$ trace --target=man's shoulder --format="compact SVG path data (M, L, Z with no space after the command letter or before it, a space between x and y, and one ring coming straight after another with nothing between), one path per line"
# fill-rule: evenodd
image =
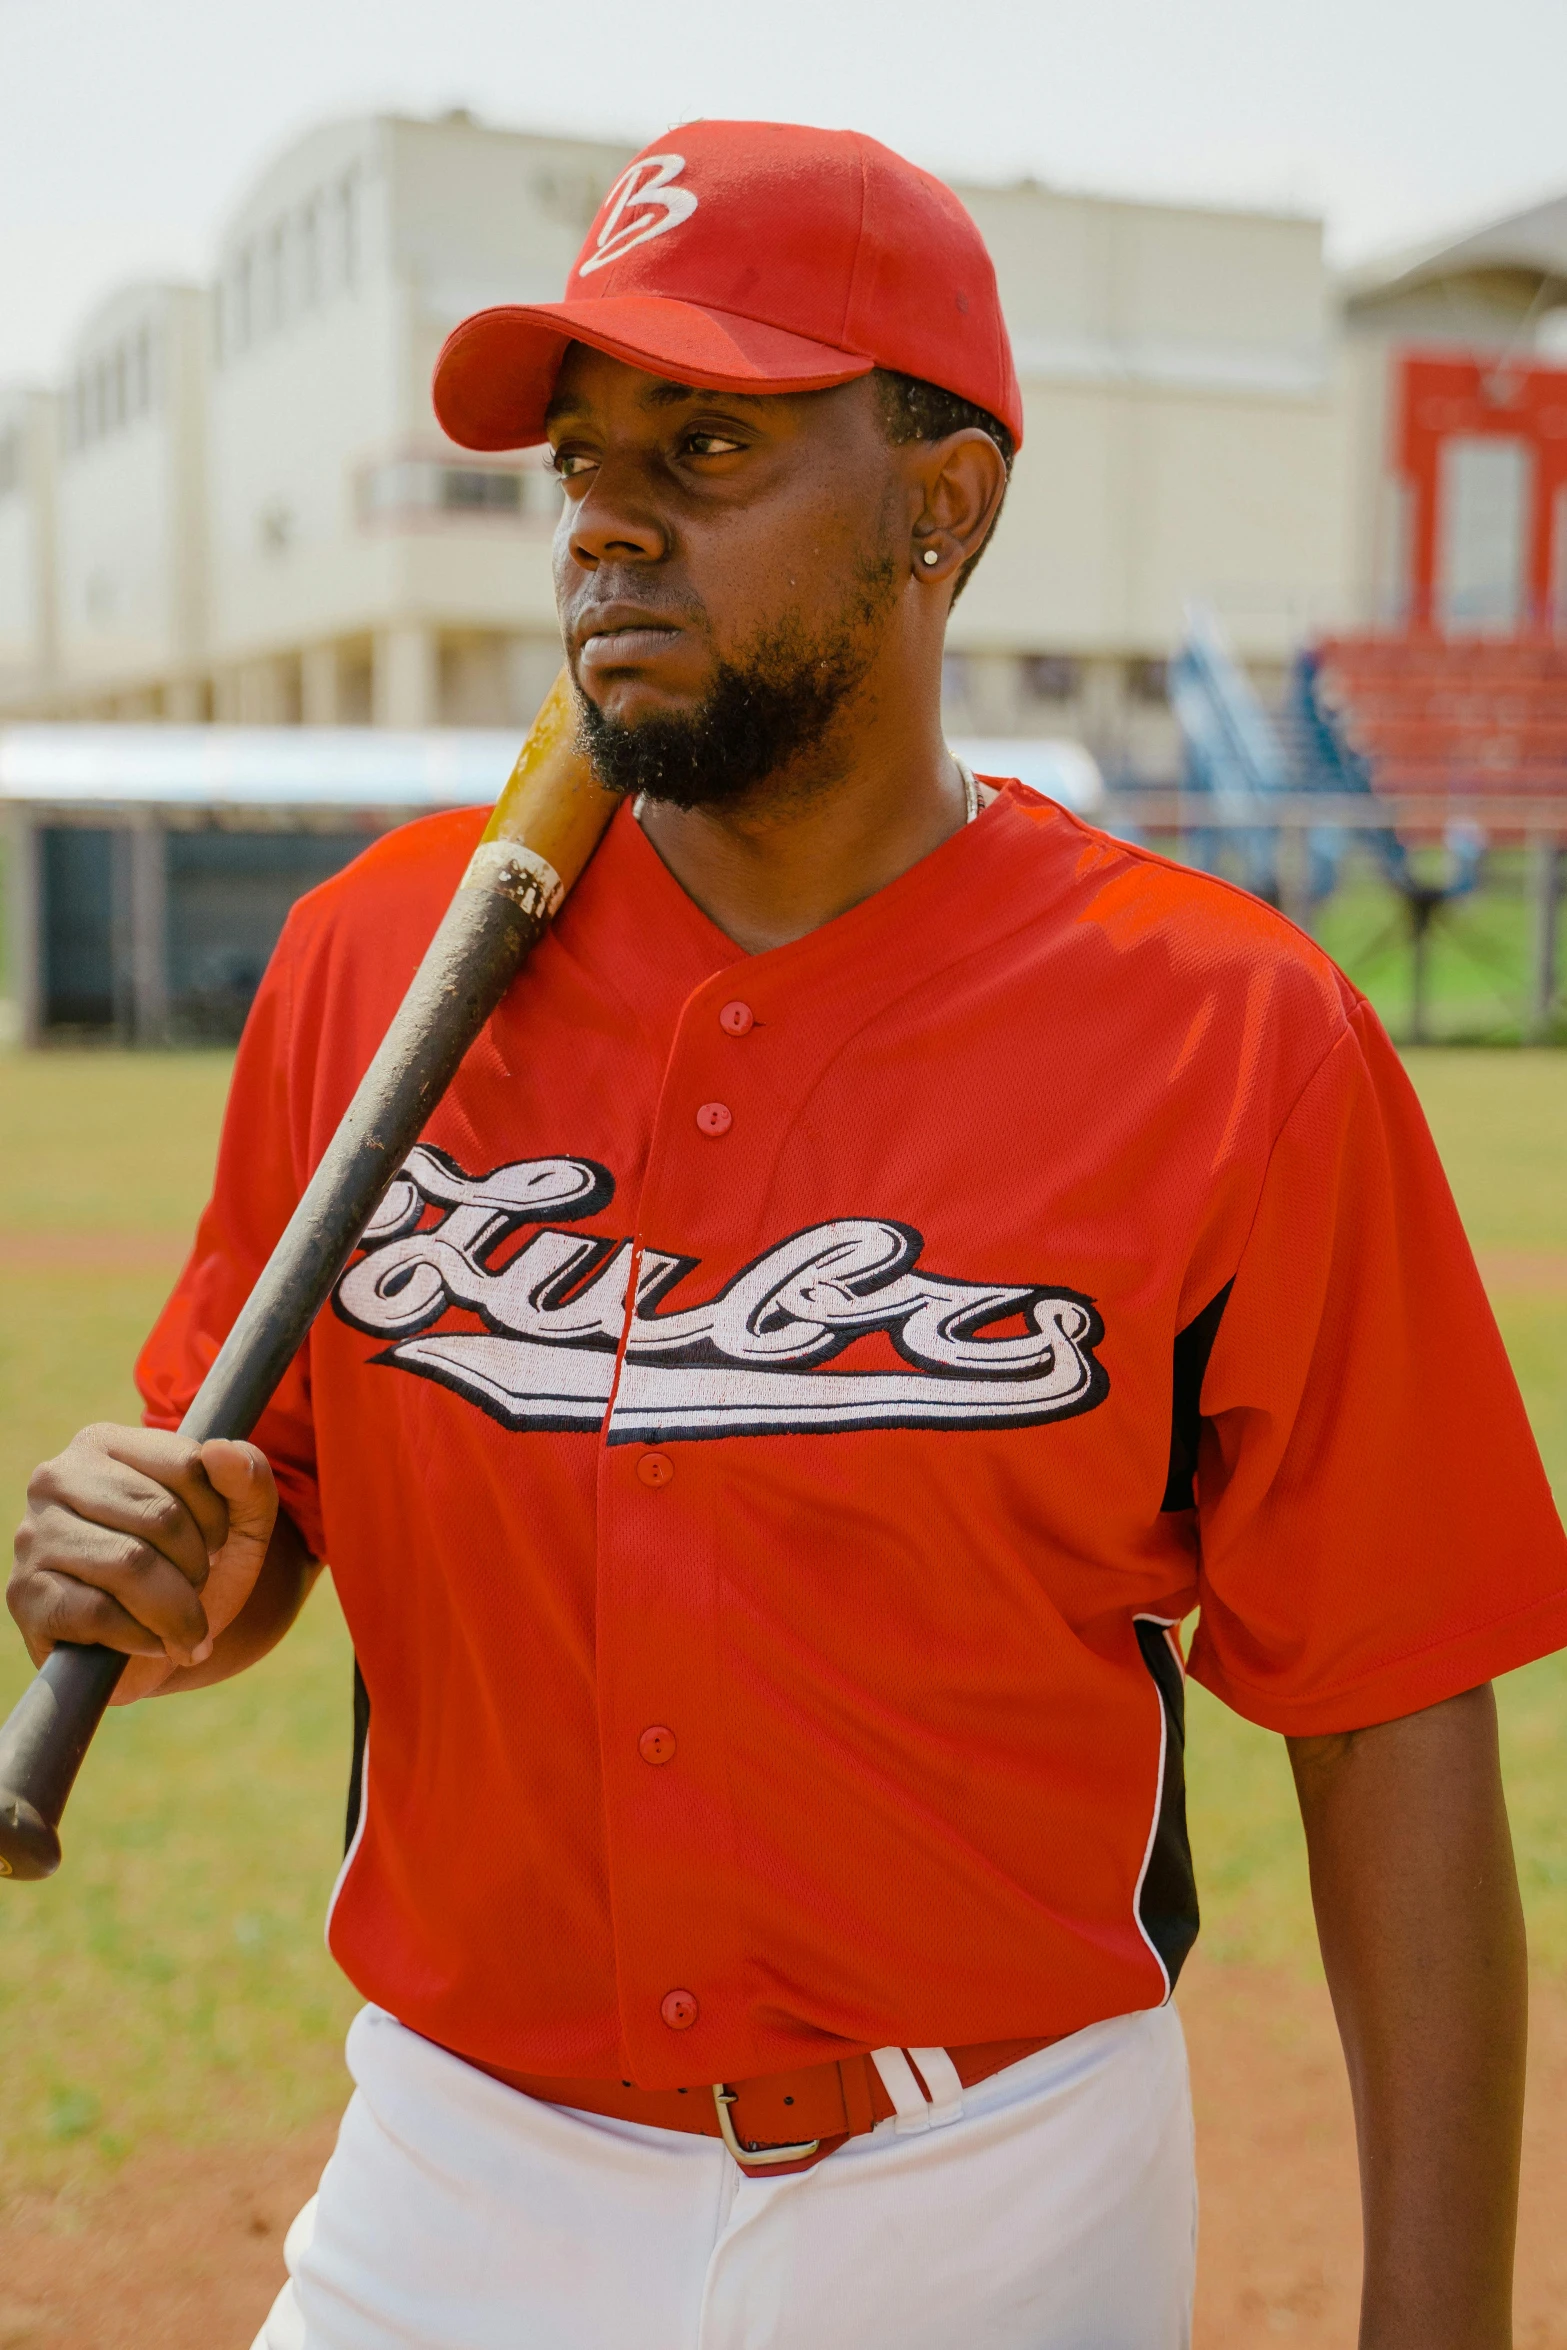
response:
M423 948L459 882L491 812L485 808L463 808L415 819L376 838L350 863L295 901L285 933L285 947L297 956L338 943L372 941L385 949L406 934Z
M1085 934L1141 985L1155 965L1163 972L1173 1000L1238 979L1282 986L1294 994L1318 999L1324 1012L1344 1020L1359 1002L1358 993L1321 947L1287 915L1237 884L1105 831L1026 788L1014 785L1008 797L1025 823L1016 834L1020 881L1034 903L1029 929L1058 932L1064 923Z

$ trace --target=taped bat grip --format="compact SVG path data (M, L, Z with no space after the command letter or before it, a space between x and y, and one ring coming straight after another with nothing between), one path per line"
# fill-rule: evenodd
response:
M546 884L531 886L528 867L493 859L476 865L458 890L365 1076L278 1243L180 1426L193 1439L247 1436L292 1361L376 1208L472 1043L549 919L554 901ZM0 1876L35 1880L52 1874L60 1860L59 1821L82 1760L128 1660L118 1650L62 1643L55 1648L0 1730Z

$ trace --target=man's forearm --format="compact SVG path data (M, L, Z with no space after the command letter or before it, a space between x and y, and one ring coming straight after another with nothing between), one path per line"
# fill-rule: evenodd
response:
M279 1510L262 1569L243 1609L215 1642L211 1656L201 1665L173 1673L153 1694L159 1696L207 1687L236 1675L258 1660L280 1641L297 1617L321 1569L310 1556L300 1533L285 1512Z
M1512 2263L1524 2079L1527 1991L1524 1928L1500 1777L1493 1694L1486 1686L1399 1721L1339 1736L1291 1740L1290 1749L1307 1837L1319 1938L1349 2070L1359 2147L1365 2241L1361 2350L1504 2350L1511 2342Z

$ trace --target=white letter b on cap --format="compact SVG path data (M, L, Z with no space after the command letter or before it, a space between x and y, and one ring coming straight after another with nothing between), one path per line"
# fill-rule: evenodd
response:
M640 158L622 175L609 192L607 211L596 238L593 256L578 263L579 277L607 265L634 246L672 230L696 211L699 202L693 191L670 184L685 167L685 157L675 154Z

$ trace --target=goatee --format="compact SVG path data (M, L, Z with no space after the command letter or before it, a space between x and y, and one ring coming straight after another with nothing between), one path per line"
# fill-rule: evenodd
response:
M846 700L862 682L880 646L880 623L896 593L897 567L889 560L864 567L852 602L830 629L811 638L797 616L757 636L741 662L720 661L708 694L693 711L626 724L607 716L577 688L583 740L599 780L609 789L629 796L644 795L683 809L732 807L748 798L764 781L789 769L820 744Z

